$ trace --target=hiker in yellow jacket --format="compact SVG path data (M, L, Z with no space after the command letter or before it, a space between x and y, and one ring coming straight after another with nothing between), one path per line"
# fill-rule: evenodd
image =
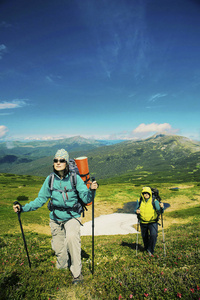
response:
M153 256L154 250L156 244L158 232L158 218L159 214L163 213L164 209L164 204L155 199L152 198L152 191L150 187L144 187L142 190L141 196L139 200L137 200L137 202L135 212L137 214L139 222L140 222L141 229L141 233L144 245L144 250L148 252L150 256Z

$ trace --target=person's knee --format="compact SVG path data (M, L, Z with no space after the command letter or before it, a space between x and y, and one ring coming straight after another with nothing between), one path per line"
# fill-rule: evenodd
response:
M79 241L79 238L77 234L73 232L71 232L67 235L66 240L67 238L67 243L70 243L71 244L76 242Z
M150 235L153 236L157 236L158 232L158 228L154 225L154 226L150 228Z
M151 234L150 238L154 240L158 239L157 238L157 233L155 234Z
M62 251L64 246L63 242L62 244L56 242L52 242L52 247L53 251L57 254L55 255L59 255Z

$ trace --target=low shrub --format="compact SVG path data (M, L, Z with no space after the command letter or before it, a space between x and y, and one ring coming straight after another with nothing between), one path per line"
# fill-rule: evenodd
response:
M18 201L27 201L29 198L27 196L23 195L19 196L17 198Z

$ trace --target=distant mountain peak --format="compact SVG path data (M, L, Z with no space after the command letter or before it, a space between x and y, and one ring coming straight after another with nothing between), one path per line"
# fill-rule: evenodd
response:
M165 133L158 133L160 134L157 133L153 135L152 138L156 138L154 139L161 138L167 136Z

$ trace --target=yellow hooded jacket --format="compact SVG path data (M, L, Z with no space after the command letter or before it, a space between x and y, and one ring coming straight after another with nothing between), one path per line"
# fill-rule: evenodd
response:
M152 201L152 192L150 187L144 187L142 191L141 196L142 200L140 206L140 222L143 223L147 223L156 222L158 216L156 211L153 206ZM143 195L144 192L146 192L150 194L150 198L146 201Z

